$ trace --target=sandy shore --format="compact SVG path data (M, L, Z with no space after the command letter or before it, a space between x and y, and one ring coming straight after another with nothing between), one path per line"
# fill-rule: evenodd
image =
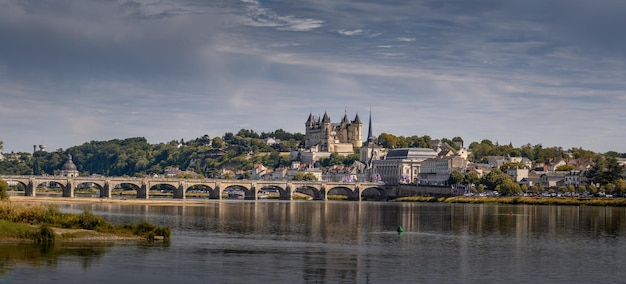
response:
M137 199L133 198L123 199L89 198L77 197L72 198L62 197L41 197L19 196L10 196L10 201L20 203L51 204L74 203L85 203L118 204L141 205L175 206L188 205L195 205L199 206L203 205L219 203L219 200L209 200L205 199L201 200L187 199Z

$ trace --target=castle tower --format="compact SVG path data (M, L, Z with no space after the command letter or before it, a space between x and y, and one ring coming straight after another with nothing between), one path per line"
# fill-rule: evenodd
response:
M326 111L321 119L310 114L305 124L306 132L305 148L310 149L314 149L321 152L335 152L344 154L351 153L353 148L357 148L362 146L362 124L357 113L354 120L350 121L345 112L343 119L338 123L332 123Z

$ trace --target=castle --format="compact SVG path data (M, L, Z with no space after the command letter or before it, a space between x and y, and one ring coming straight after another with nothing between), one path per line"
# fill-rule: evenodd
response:
M305 123L306 129L305 136L306 134L305 148L315 152L326 152L342 154L352 154L355 148L362 148L362 124L358 115L355 116L354 120L350 121L345 113L340 123L332 123L326 112L320 120L320 116L314 117L311 113Z

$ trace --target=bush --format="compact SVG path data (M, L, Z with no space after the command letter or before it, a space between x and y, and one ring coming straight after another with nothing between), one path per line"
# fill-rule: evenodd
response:
M55 241L56 235L53 229L49 228L48 226L44 225L45 226L41 226L40 230L38 232L34 234L32 238L38 242L39 243L51 243Z
M9 196L7 190L8 190L8 186L7 182L0 178L0 200L2 201L9 200Z

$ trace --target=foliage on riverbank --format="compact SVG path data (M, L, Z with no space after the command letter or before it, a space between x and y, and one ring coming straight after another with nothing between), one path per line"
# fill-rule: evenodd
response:
M29 239L41 242L53 242L58 237L53 228L74 229L82 229L97 233L126 237L134 236L152 240L158 239L169 240L171 232L169 228L163 228L146 223L142 223L135 225L130 225L114 226L106 221L100 216L93 214L89 209L85 209L81 214L63 213L59 211L58 207L51 205L17 205L10 202L0 202L0 239ZM79 237L80 234L90 234L82 230L80 233L73 232L59 235L63 239Z
M564 198L554 197L556 198L542 197L469 197L462 196L448 197L416 196L404 197L393 200L399 202L434 202L457 203L491 204L516 204L539 205L567 205L578 206L582 205L593 206L609 206L622 207L626 206L626 199L622 198L596 198L588 199Z
M425 196L411 196L409 197L401 197L393 200L393 201L398 202L440 202L446 199L443 197Z

